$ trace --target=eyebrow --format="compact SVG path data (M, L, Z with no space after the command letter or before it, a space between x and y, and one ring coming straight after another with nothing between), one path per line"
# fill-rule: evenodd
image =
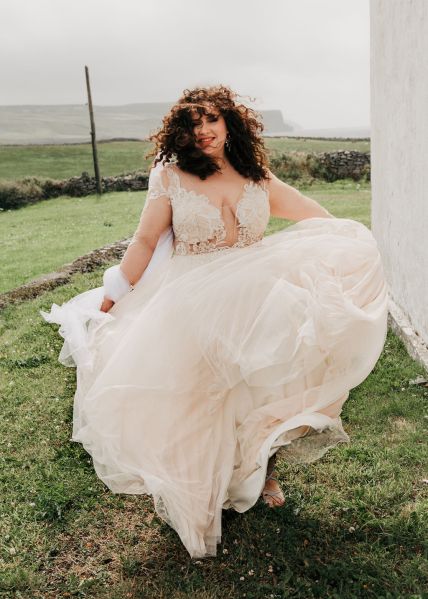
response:
M210 117L217 117L221 114L220 113L216 113L210 112L208 114L207 112L205 116ZM192 116L192 120L196 122L197 121L201 120L201 117L197 116L199 117L193 118Z

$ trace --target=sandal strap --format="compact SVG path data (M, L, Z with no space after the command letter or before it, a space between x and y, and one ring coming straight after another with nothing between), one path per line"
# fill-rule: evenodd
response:
M282 495L282 491L274 491L276 492L270 491L263 491L263 496L268 496L273 497L277 495Z

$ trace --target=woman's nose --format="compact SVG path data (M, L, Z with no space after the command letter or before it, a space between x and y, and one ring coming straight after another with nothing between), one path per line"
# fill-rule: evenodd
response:
M200 126L199 129L199 133L202 134L203 134L209 131L209 125L208 121L203 121Z

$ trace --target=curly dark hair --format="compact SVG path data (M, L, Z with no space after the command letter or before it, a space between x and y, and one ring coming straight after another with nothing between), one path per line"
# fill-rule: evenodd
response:
M216 161L197 147L192 114L207 115L214 106L224 118L229 135L230 147L225 146L225 153L233 167L242 175L256 182L269 178L267 153L261 133L264 128L260 114L236 100L238 95L227 86L217 85L208 87L197 87L191 90L185 89L178 101L163 119L163 125L159 130L148 138L155 143L154 149L146 157L156 156L153 164L169 162L175 156L177 165L182 170L197 175L203 180L220 169Z

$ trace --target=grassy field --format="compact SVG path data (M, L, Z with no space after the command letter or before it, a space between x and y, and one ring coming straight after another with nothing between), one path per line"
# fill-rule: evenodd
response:
M79 444L70 442L76 370L63 367L57 360L62 343L56 327L43 321L38 310L48 310L52 303L60 304L83 291L101 285L106 266L94 272L73 277L71 282L33 300L3 309L0 322L0 388L2 417L0 421L1 502L0 596L9 599L91 598L96 599L217 599L227 597L253 599L311 599L396 598L425 599L427 586L428 486L426 433L428 388L411 383L423 369L409 358L401 342L390 332L380 360L368 378L352 392L343 412L343 423L352 443L335 448L317 463L307 466L290 466L281 458L277 471L287 500L283 509L271 510L260 501L244 515L231 511L223 512L223 538L217 558L191 561L176 533L155 514L150 496L113 495L94 474L90 458ZM0 235L7 240L1 251L8 269L0 273L9 287L56 268L89 250L133 233L146 193L124 193L79 199L61 198L0 215ZM354 218L370 225L370 186L342 180L333 184L321 183L301 191L323 203L334 215ZM271 219L268 234L288 225L286 220Z
M10 211L0 214L0 247L3 258L0 268L0 292L14 288L40 275L54 271L63 265L94 249L115 241L129 237L136 228L144 202L146 192L121 192L106 194L98 198L94 195L82 198L61 197L31 205L16 211Z
M77 145L0 146L0 179L15 180L30 176L48 177L55 179L63 179L78 175L85 171L93 174L92 157L92 152L90 144L81 144ZM99 144L98 148L100 171L103 176L114 175L135 170L147 170L152 160L143 158L152 148L151 142L111 142ZM356 150L368 152L370 148L369 141L336 141L286 138L266 138L266 145L274 154L283 152L296 150L321 152L326 151L336 151L340 149Z
M45 201L14 211L8 211L0 214L0 250L2 254L2 260L0 268L0 293L21 285L40 275L54 271L63 265L96 248L132 235L138 223L140 213L144 204L146 192L122 192L82 198L73 198L63 197ZM338 181L334 183L318 183L308 188L301 188L302 192L317 200L336 216L346 216L370 224L370 187L368 183L359 185L352 181ZM287 221L272 218L267 233L283 228Z
M175 532L157 517L148 496L113 495L95 475L89 457L79 444L70 442L75 371L61 366L57 360L62 341L55 327L44 322L37 311L61 303L78 293L101 284L102 270L85 275L76 275L71 282L32 301L9 307L2 313L1 334L0 386L2 413L0 424L2 503L0 566L0 595L6 599L54 599L75 597L101 599L224 599L280 599L425 598L428 581L427 542L428 535L426 413L428 388L410 382L423 370L408 357L400 341L390 332L380 360L365 382L352 391L343 413L344 424L352 443L338 447L310 466L290 466L281 459L277 471L287 500L283 509L271 510L260 501L244 515L231 511L223 512L223 537L217 558L191 560Z
M332 140L303 138L298 139L292 138L266 138L266 145L271 151L279 153L289 151L322 152L332 152L340 150L351 150L363 152L370 152L370 141L366 140Z

